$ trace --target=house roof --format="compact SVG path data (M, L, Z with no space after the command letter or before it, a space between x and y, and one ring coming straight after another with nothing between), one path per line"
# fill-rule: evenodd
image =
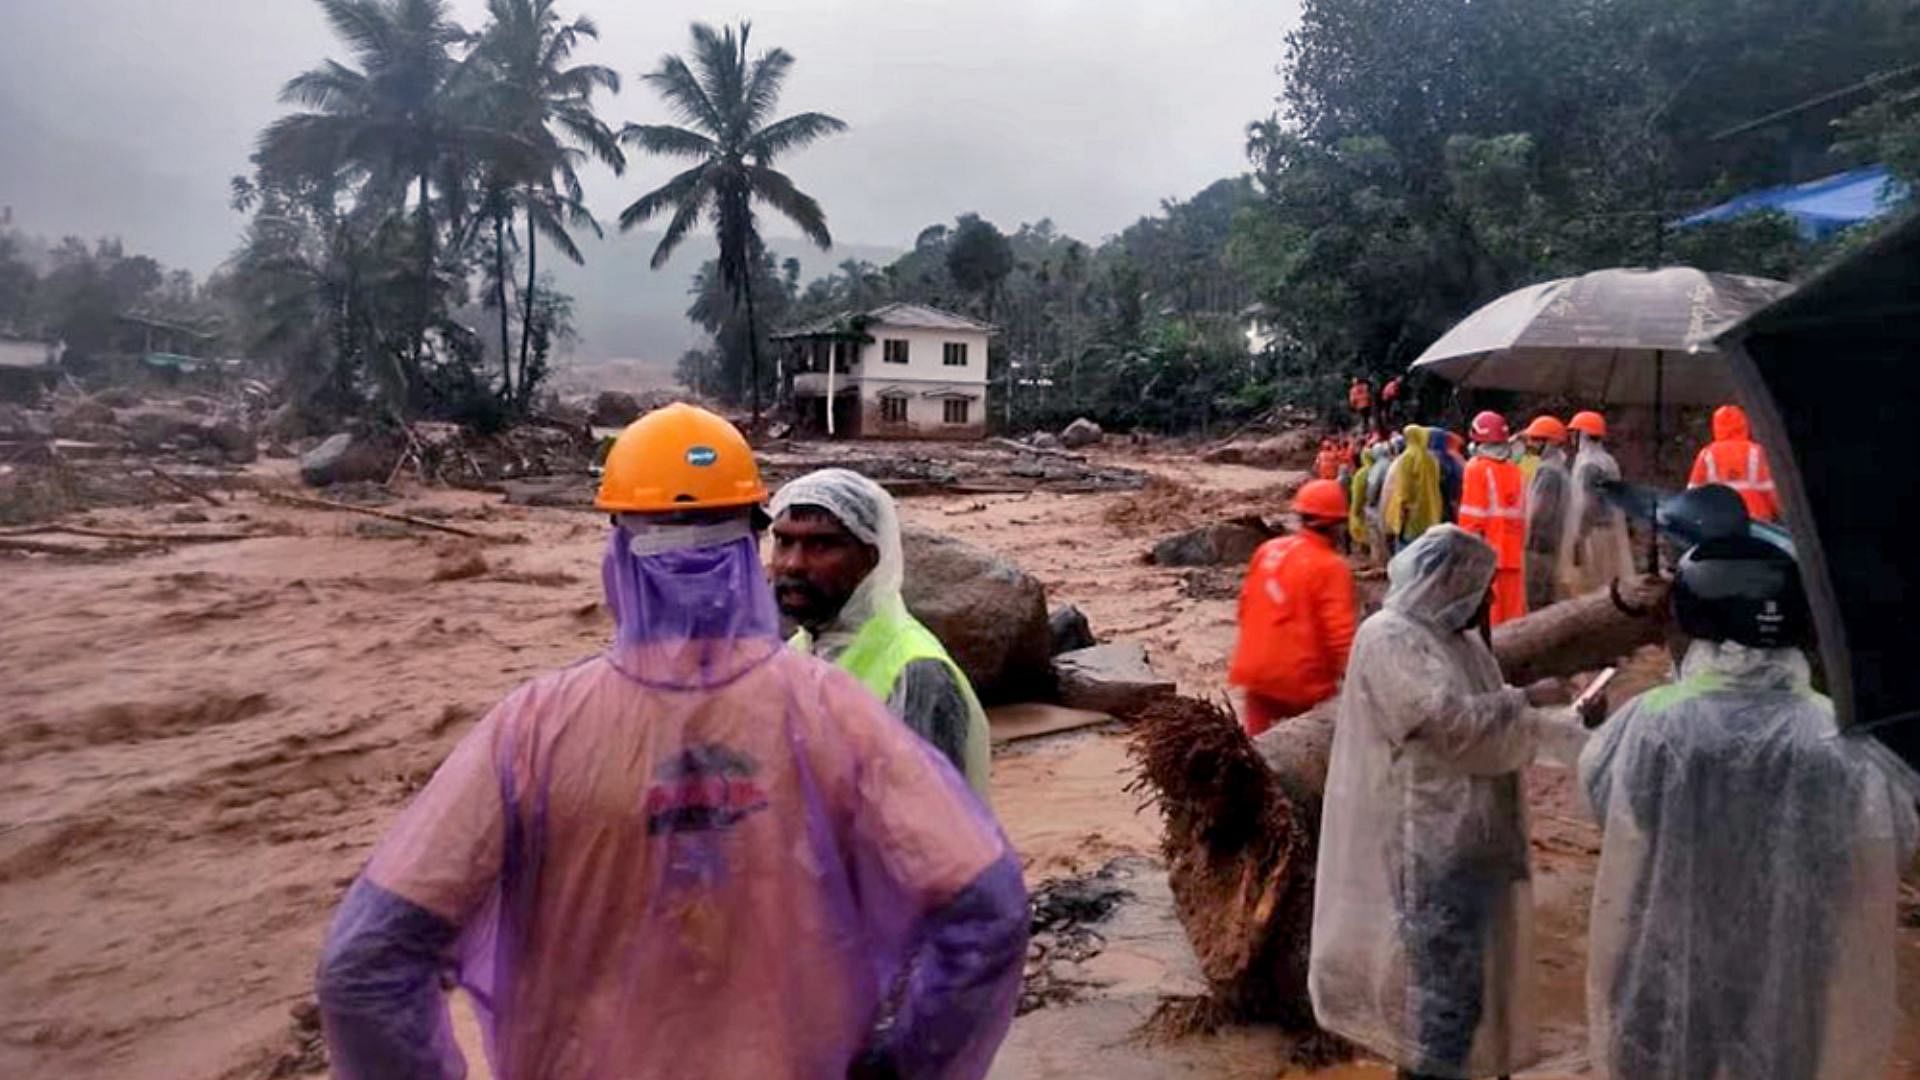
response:
M867 312L866 317L870 323L911 328L946 330L960 330L991 333L997 329L988 324L954 313L924 305L908 303L892 303Z
M873 326L996 333L996 327L961 315L925 305L901 302L889 304L864 312L842 311L818 320L771 335L772 340L799 340L811 338L841 338L865 341L872 341L868 328Z

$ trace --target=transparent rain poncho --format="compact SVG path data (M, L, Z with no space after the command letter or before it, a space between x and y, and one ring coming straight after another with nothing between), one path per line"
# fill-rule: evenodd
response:
M888 626L904 627L913 622L902 595L905 567L898 511L892 496L873 480L850 470L830 467L791 480L777 492L770 508L775 517L796 506L827 511L861 542L877 550L878 561L830 624L815 634L802 628L792 642L797 649L829 661L842 662L863 631L877 620ZM932 744L957 751L953 758L984 798L990 766L991 744L989 725L960 669L949 660L946 666L953 683L962 684L963 710L942 709L942 698L951 699L951 685L935 679L900 677L884 695L891 709Z
M1583 439L1571 469L1571 488L1560 545L1557 578L1563 596L1575 597L1609 587L1615 580L1631 577L1633 569L1631 545L1625 513L1606 499L1597 485L1603 480L1621 480L1621 468L1600 441Z
M1355 639L1336 725L1322 819L1310 961L1310 991L1320 1024L1410 1070L1445 1077L1485 1077L1519 1070L1534 1061L1534 1025L1528 991L1531 967L1528 838L1521 772L1553 730L1577 726L1569 710L1530 710L1521 691L1506 687L1493 656L1473 624L1495 574L1495 553L1485 543L1453 526L1438 526L1393 558L1384 609L1363 624Z
M1844 1080L1882 1076L1899 1012L1896 990L1898 884L1917 839L1910 773L1871 738L1838 735L1831 703L1809 688L1808 663L1801 652L1697 641L1683 660L1679 682L1642 695L1611 716L1581 758L1581 784L1605 832L1592 907L1588 997L1593 1054L1599 1075L1624 1080Z
M1539 457L1527 490L1525 557L1526 587L1529 611L1540 611L1559 598L1557 586L1561 547L1566 538L1565 525L1571 499L1571 482L1564 451L1558 447L1548 447Z
M619 630L604 654L522 685L474 727L380 843L337 914L320 964L318 991L335 1076L459 1078L466 1067L452 1035L440 977L450 974L472 999L495 1078L843 1077L856 1059L890 1062L905 1075L980 1078L1008 1027L1021 976L1027 920L1019 867L1000 831L957 773L842 672L781 647L774 604L744 518L708 525L654 527L623 517L602 560L607 599Z

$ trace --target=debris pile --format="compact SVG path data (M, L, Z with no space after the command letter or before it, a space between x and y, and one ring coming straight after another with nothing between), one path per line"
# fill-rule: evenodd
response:
M1093 463L1082 455L1000 439L966 442L926 443L903 442L875 443L771 441L756 448L762 471L771 485L820 468L841 467L861 472L898 496L1042 491L1060 493L1091 493L1138 490L1147 485L1148 476L1136 470Z
M1106 946L1106 939L1092 926L1106 921L1120 904L1134 894L1118 882L1118 868L1112 862L1095 873L1047 881L1034 890L1030 898L1030 934L1023 984L1015 1015L1077 1000L1088 985L1062 968L1081 964L1099 954Z
M1267 517L1280 515L1289 505L1305 477L1294 477L1251 491L1200 491L1179 482L1156 476L1147 480L1138 491L1113 502L1103 513L1104 524L1130 535L1195 528L1213 521L1244 517Z

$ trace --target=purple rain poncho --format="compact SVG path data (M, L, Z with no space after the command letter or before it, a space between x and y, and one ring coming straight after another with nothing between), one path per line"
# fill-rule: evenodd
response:
M853 1064L918 1077L981 1078L1010 1023L1025 954L1026 910L1018 863L995 823L954 770L841 671L781 647L773 600L745 525L652 527L624 517L605 554L603 578L619 631L605 654L522 685L471 730L380 844L336 915L320 965L319 994L334 1074L346 1078L462 1078L466 1064L453 1039L439 976L448 971L472 997L496 1078L844 1078Z

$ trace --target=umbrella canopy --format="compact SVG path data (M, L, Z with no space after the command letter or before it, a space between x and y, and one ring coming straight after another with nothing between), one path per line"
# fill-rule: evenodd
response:
M1733 395L1732 383L1713 343L1717 333L1786 292L1789 286L1771 279L1712 273L1678 267L1658 269L1610 269L1525 287L1492 301L1456 325L1415 360L1413 369L1433 373L1465 387L1565 396L1597 404L1715 404Z
M1879 217L1894 208L1909 195L1908 186L1892 176L1886 165L1873 165L1797 184L1784 185L1748 192L1713 207L1691 214L1673 224L1683 228L1770 210L1787 214L1804 238L1816 241L1853 225Z
M1909 220L1731 330L1721 341L1760 442L1767 445L1812 604L1830 691L1843 726L1868 726L1907 761L1920 767L1920 657L1912 629L1920 612L1920 487L1914 403L1920 402L1920 217Z

